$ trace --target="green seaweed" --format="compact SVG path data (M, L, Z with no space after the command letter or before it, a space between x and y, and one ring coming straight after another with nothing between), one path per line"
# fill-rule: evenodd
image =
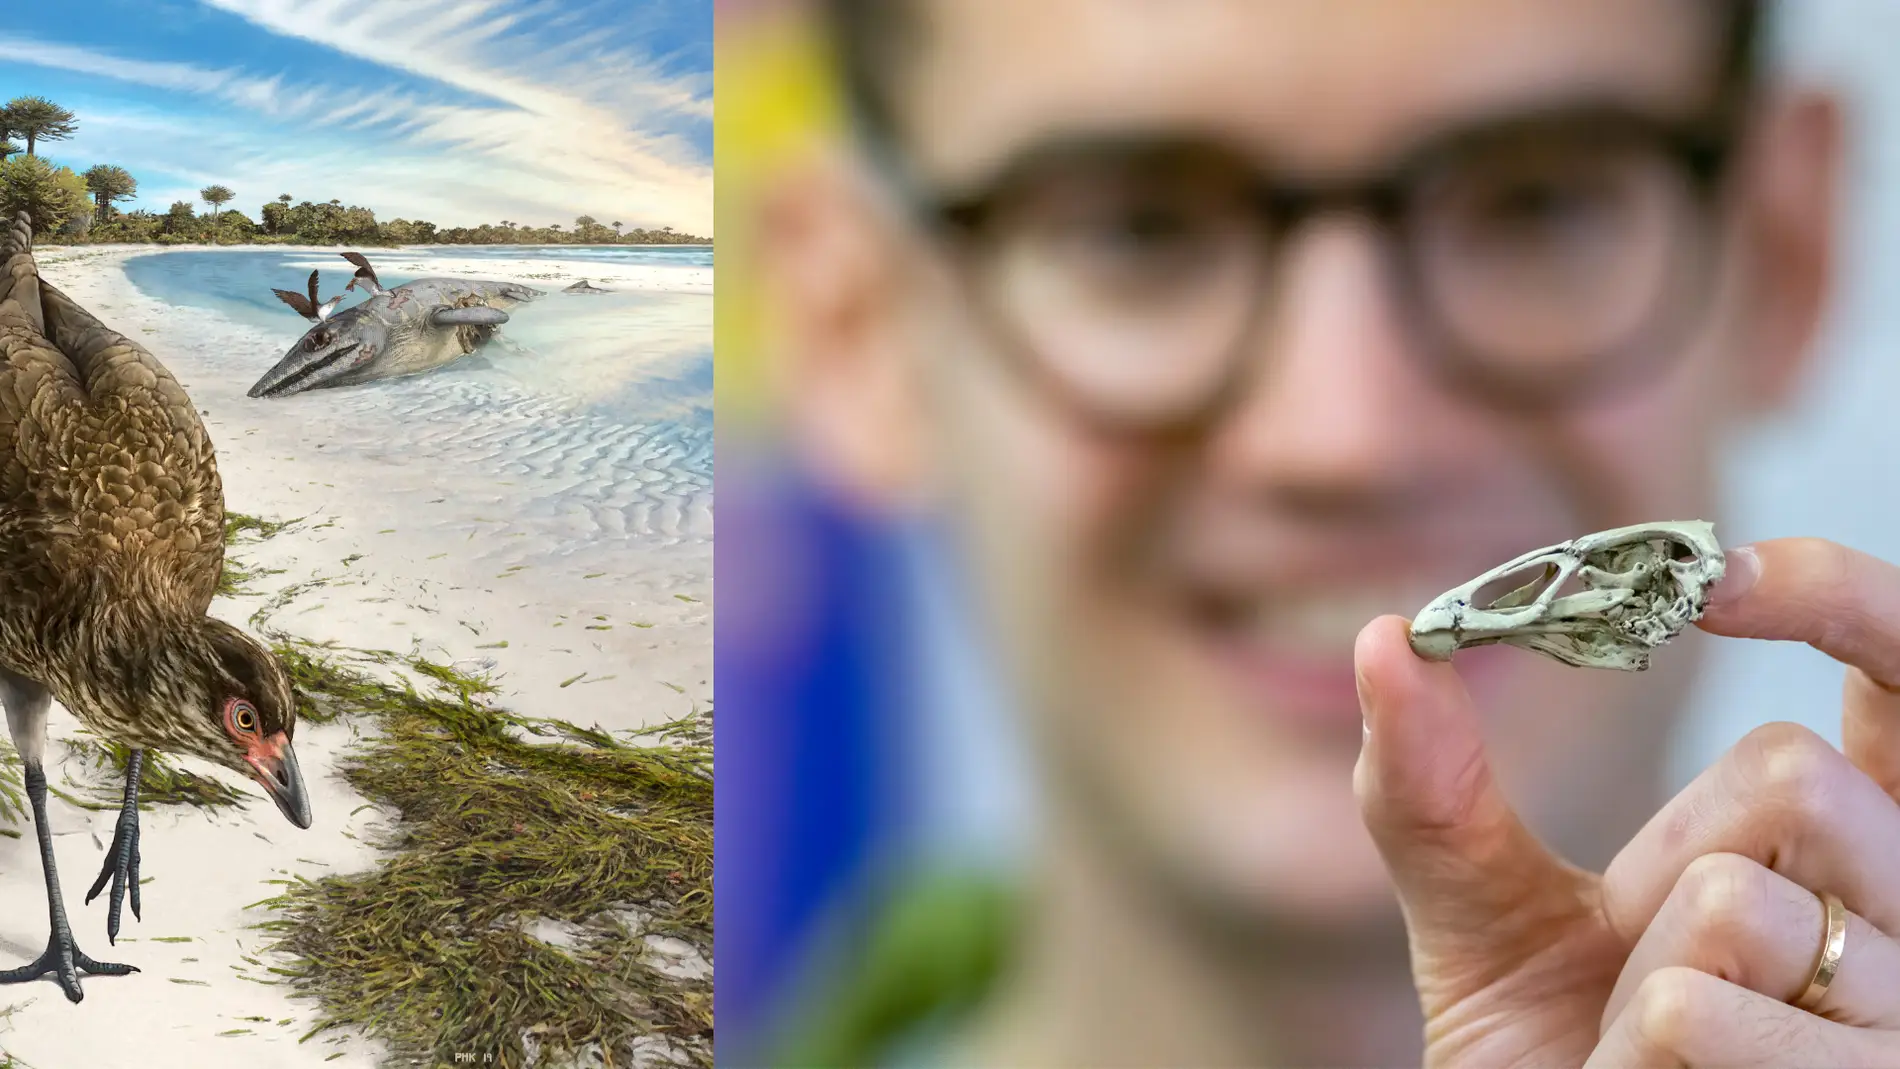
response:
M344 759L341 771L359 793L400 818L374 835L386 858L370 873L283 880L283 893L267 901L274 949L294 959L276 974L319 1005L319 1022L305 1039L332 1028L358 1029L387 1043L391 1064L452 1064L455 1051L492 1050L502 1068L528 1065L531 1052L601 1050L611 1065L631 1064L635 1038L663 1036L694 1065L711 1066L712 980L672 976L655 968L643 935L667 935L683 940L712 960L712 795L709 709L644 733L651 745L631 745L601 730L515 714L490 704L492 681L420 657L322 647L272 634L307 709L372 721L377 730ZM552 946L523 931L537 917L568 923L577 933L570 948ZM426 681L429 691L373 678L364 663L403 669Z
M13 1030L12 1017L28 1003L14 1003L0 1010L0 1033ZM5 1050L4 1046L0 1046L0 1069L35 1069L31 1066Z
M195 774L179 767L164 753L147 749L141 769L139 793L140 810L148 810L155 805L189 805L208 810L244 805L249 799L247 794L220 781ZM89 786L92 802L68 798L90 810L119 809L130 751L124 744L100 740L87 734L75 739L63 740L63 744L97 775Z
M0 819L13 824L25 823L28 819L29 809L24 787L22 762L6 733L0 733Z
M224 530L227 545L258 542L275 536L299 520L271 521L241 513L226 512ZM265 575L280 574L282 570L246 566L232 559L227 552L223 561L217 591L219 595L229 597L250 595L255 592L246 587L248 583Z
M251 535L250 541L260 541L274 536L295 523L300 522L300 518L280 521L272 521L241 513L226 511L224 527L226 542L230 543L240 541L240 535Z

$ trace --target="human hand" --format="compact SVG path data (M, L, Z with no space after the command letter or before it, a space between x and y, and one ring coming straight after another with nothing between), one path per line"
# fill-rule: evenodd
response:
M1785 538L1730 553L1730 571L1700 626L1719 635L1804 641L1848 665L1843 704L1844 754L1804 728L1774 723L1754 731L1670 802L1598 876L1565 864L1536 841L1504 799L1487 764L1471 699L1450 665L1419 660L1409 649L1404 618L1383 616L1361 632L1356 657L1368 734L1354 778L1368 825L1394 877L1411 937L1413 968L1426 1020L1427 1066L1601 1065L1900 1066L1900 946L1883 933L1900 931L1900 620L1900 568L1822 540ZM1805 1000L1825 933L1823 894L1838 895L1845 912L1844 952L1830 986Z

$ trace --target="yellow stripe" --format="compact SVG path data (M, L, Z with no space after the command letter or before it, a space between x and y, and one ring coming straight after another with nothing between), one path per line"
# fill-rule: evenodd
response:
M823 48L809 20L795 11L780 10L726 18L719 26L715 46L715 86L718 114L715 133L716 205L718 228L715 328L715 403L721 427L754 423L769 416L763 345L766 327L761 320L753 226L761 182L837 128L839 110Z

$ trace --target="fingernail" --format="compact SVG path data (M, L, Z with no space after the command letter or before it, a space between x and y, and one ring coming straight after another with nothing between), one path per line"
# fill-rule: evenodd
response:
M1722 606L1732 603L1748 592L1756 583L1760 574L1760 563L1759 558L1752 546L1741 546L1726 551L1726 571L1723 579L1710 591L1709 604L1713 606Z

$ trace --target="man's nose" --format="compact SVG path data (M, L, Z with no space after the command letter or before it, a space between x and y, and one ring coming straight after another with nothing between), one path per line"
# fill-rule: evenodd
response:
M1214 436L1214 460L1226 471L1245 480L1334 493L1374 489L1403 480L1426 456L1426 438L1441 421L1446 399L1427 378L1390 282L1379 234L1362 218L1329 215L1316 218L1289 238L1251 360L1255 370Z

